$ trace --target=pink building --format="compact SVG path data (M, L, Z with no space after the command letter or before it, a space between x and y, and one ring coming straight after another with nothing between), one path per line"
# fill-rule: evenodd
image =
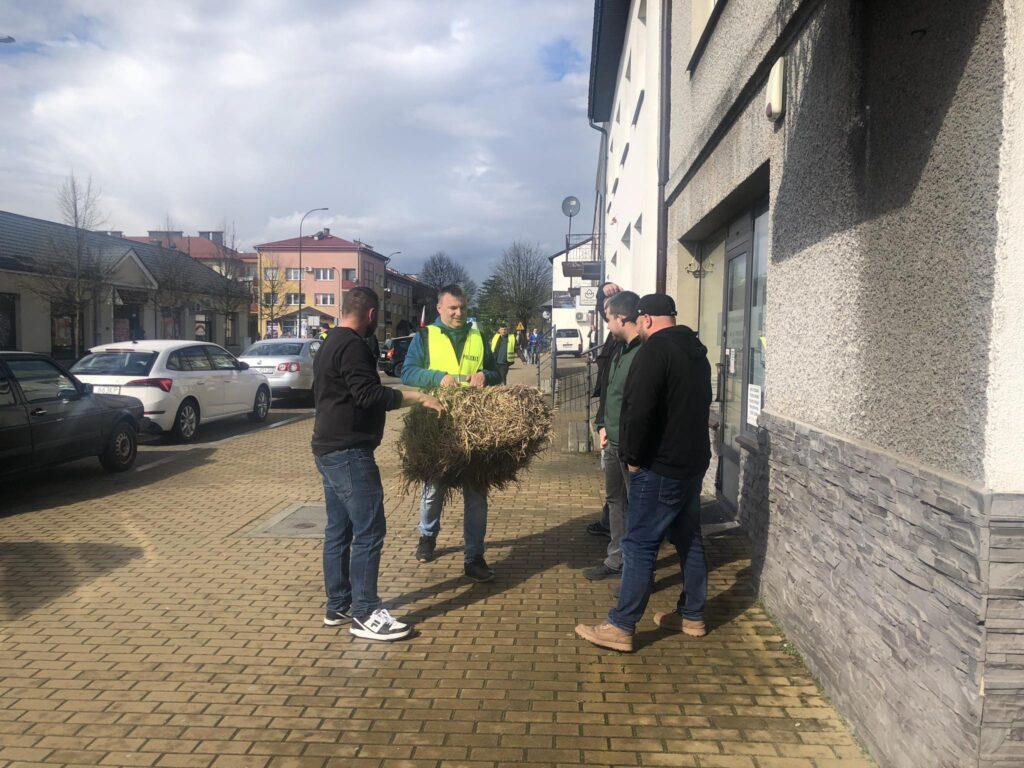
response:
M323 322L335 326L341 318L341 301L344 291L361 285L376 290L384 306L387 258L365 243L349 241L331 234L328 228L319 232L304 237L296 238L256 245L258 263L257 276L260 333L265 337L269 334L285 336L306 335ZM383 340L386 331L383 322L378 332Z

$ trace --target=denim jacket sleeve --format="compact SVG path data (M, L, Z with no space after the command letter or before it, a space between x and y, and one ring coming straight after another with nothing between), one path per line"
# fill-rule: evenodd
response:
M421 389L427 389L439 386L441 381L445 376L444 372L432 370L424 367L426 360L426 356L422 341L425 334L417 331L411 342L403 363L401 380L403 384Z

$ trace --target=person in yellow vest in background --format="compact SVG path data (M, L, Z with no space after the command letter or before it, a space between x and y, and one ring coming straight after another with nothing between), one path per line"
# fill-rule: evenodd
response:
M459 285L449 285L440 289L437 304L438 318L434 323L420 330L412 339L403 364L402 383L423 390L439 387L459 386L480 387L499 384L503 381L495 365L493 354L478 330L466 327L466 295ZM489 581L495 577L484 558L484 542L487 524L488 506L486 490L464 487L464 574L476 582ZM440 527L441 512L448 489L438 484L425 484L421 496L420 537L415 555L418 562L425 563L433 559Z
M497 370L501 377L501 383L506 385L509 368L514 363L516 356L516 341L515 336L509 334L508 326L503 324L499 327L498 332L491 338L491 350L494 356Z

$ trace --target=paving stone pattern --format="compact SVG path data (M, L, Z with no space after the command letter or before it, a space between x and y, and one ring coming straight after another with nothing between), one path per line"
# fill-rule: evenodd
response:
M396 766L663 765L750 768L862 768L871 765L753 597L747 540L733 532L711 539L711 634L700 640L657 631L649 615L675 604L679 576L668 549L664 553L636 655L608 653L573 638L575 623L602 619L611 603L609 582L589 583L578 572L601 561L603 542L583 533L601 503L597 458L551 450L520 486L492 498L488 557L499 577L491 584L471 585L461 577L461 513L446 510L436 563L414 562L416 500L401 495L394 449L397 422L394 417L379 458L386 486L389 530L382 569L382 592L395 614L415 621L418 633L405 643L375 644L323 626L319 541L246 536L290 505L323 500L308 444L312 423L309 419L187 454L149 471L112 479L91 465L75 465L8 497L0 527L3 611L0 638L0 765L231 766Z
M1005 768L1024 766L1024 615L1019 598L1024 597L1024 505L1019 497L999 499L876 449L841 439L765 411L760 418L759 451L744 451L740 518L753 540L753 574L766 604L806 657L811 668L883 765L911 768L930 766Z

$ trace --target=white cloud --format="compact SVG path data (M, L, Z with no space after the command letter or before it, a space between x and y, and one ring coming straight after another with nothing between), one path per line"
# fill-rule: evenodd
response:
M87 0L48 3L45 16L34 0L8 0L0 10L0 34L12 34L19 43L0 47L0 209L56 219L55 189L71 168L103 189L109 227L135 232L162 227L168 215L178 227L194 231L233 221L244 245L297 235L297 220L309 207L330 207L321 222L341 236L362 239L387 252L401 249L398 266L412 270L431 252L446 249L483 279L491 262L512 239L525 238L557 251L565 225L558 203L568 193L591 201L598 139L586 122L587 72L546 72L545 51L574 47L589 61L592 2L411 0L376 0L372 3L269 0L179 2Z

